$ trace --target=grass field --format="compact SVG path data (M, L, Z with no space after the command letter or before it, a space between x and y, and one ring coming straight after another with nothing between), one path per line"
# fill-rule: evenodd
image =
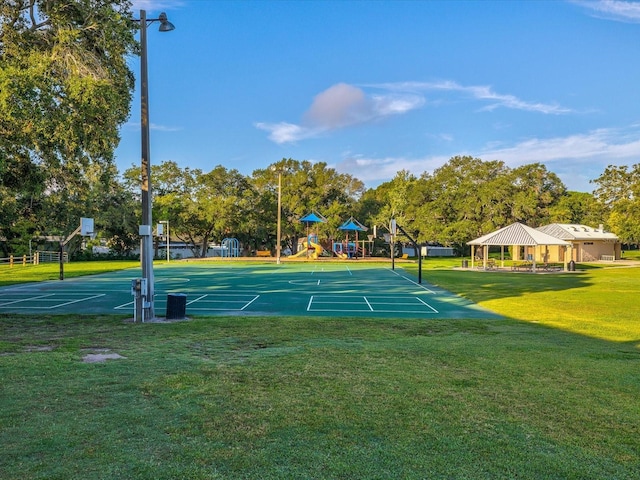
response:
M44 263L37 265L30 265L24 266L18 263L11 267L4 265L0 267L0 287L20 283L37 282L51 280L58 280L60 276L60 268L59 264L49 263ZM80 276L90 275L140 266L138 261L93 261L91 262L73 262L64 264L63 269L63 274L64 278L74 278Z
M453 260L425 261L424 280L452 290L509 318L502 320L437 320L281 317L219 317L164 324L130 324L115 316L0 316L0 479L148 479L343 479L436 478L475 479L640 479L640 349L640 312L635 308L640 268L592 268L570 275L524 275L452 270ZM100 363L82 362L90 354L117 354L123 357Z

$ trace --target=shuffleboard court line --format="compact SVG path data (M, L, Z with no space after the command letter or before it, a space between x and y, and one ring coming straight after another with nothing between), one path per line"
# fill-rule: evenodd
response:
M312 311L310 310L313 302L314 297L315 296L311 295L307 306L307 311Z
M244 310L254 302L260 297L260 295L256 295L253 299L243 306L240 310Z
M418 283L412 279L404 275L399 274L399 273L394 270L391 270L391 272L400 277L406 280L420 288L421 288L430 293L435 293L434 291Z
M366 302L368 306L371 311L374 311L373 307L371 305L366 296L363 296L364 301Z
M75 300L68 301L64 303L56 305L49 307L49 309L53 309L76 303L87 301L97 298L103 297L107 294L97 294L95 295Z
M437 310L430 305L428 304L418 297L416 297L417 300L421 303L422 303L429 308L435 313L439 313L438 310Z
M205 294L195 299L190 301L191 302L187 302L187 305L190 305L194 303L199 301L208 296L209 295Z
M44 294L39 296L31 297L27 297L22 299L18 299L10 301L4 302L0 304L0 308L5 306L12 305L19 303L34 301L44 298L53 296L55 294Z

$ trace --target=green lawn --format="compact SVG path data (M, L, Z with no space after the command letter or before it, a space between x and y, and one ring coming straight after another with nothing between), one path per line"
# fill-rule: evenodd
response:
M511 318L497 321L455 320L394 320L228 317L203 318L171 324L131 324L114 317L0 316L0 479L179 479L342 479L437 478L474 479L640 479L639 434L640 361L637 295L639 268L594 268L573 274L541 275L453 271L440 260L425 262L424 280L446 287ZM81 362L88 353L116 353L126 358L91 364Z
M58 280L60 276L60 266L56 263L42 263L38 265L32 265L28 264L24 266L17 261L12 268L7 265L0 266L0 287L20 283L24 283L51 280ZM63 272L64 278L68 278L101 273L135 267L141 264L137 261L92 261L88 262L71 262L63 265Z

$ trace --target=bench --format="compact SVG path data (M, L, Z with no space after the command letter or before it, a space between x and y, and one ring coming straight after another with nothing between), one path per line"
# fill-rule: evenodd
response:
M563 269L563 265L556 263L543 263L540 267L541 270L546 271L559 271Z
M531 271L533 266L532 263L526 262L522 263L515 263L511 266L511 270L518 271L520 270Z
M405 253L406 254L403 254L401 258L403 259L407 259L409 258L409 254Z
M259 257L271 257L271 251L269 250L257 250L256 252L256 256Z

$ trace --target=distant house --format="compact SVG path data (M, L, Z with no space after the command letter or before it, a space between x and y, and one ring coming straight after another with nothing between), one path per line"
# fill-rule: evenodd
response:
M608 261L619 260L621 257L621 244L618 237L613 233L605 231L602 225L597 228L579 224L565 224L555 223L549 225L538 227L537 230L547 234L571 243L570 253L571 259L577 262L586 262L602 260ZM557 248L550 247L549 255L555 259L562 259L564 252Z

